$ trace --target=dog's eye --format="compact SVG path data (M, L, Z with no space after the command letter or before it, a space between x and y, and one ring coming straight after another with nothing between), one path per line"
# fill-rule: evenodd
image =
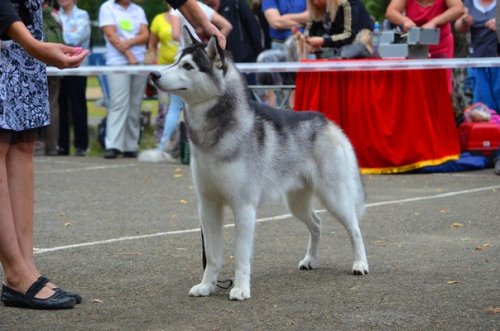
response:
M189 63L184 63L182 67L184 68L182 69L188 70L192 70L195 68Z

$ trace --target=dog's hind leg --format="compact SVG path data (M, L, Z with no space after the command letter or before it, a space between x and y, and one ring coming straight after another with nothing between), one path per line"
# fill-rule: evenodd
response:
M230 294L230 300L242 300L249 299L251 296L250 284L251 270L251 265L256 217L256 208L250 204L233 208L235 219L235 279L234 288L231 289Z
M355 275L361 275L368 274L369 270L362 236L357 215L356 214L355 198L347 190L343 190L341 186L345 184L340 182L341 183L337 183L335 189L328 188L324 183L318 188L317 192L320 199L323 203L328 211L342 224L347 231L350 238L353 249L354 261L352 269L352 273Z
M201 283L192 287L189 292L189 296L207 296L214 292L216 288L217 278L221 268L223 251L222 228L223 219L222 218L223 206L221 203L204 198L201 198L199 205L199 214L201 221L202 229L204 237L204 245L207 262Z
M307 251L304 259L299 262L299 269L304 270L310 270L315 267L319 256L319 246L321 234L321 221L312 208L312 201L313 193L310 188L306 188L296 191L291 191L287 193L287 198L288 206L291 212L296 218L305 223L309 231L309 241Z

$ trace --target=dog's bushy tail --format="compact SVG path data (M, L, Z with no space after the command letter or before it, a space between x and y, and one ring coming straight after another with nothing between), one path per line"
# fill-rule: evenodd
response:
M351 182L349 186L352 191L351 194L353 201L354 199L355 206L356 216L360 222L365 214L365 195L364 188L362 184L360 171L354 151L350 144L343 147L351 151L346 151L346 158L348 161L350 169L356 172L349 179Z
M341 139L345 139L345 143L341 144L343 151L347 169L350 169L354 172L352 176L349 176L348 180L350 181L349 186L350 190L351 190L350 194L355 204L356 217L361 221L365 213L365 195L364 188L362 183L360 170L355 153L354 149L348 138L342 132Z

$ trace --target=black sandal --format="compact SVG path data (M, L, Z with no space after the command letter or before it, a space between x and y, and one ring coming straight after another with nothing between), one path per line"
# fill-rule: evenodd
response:
M40 277L28 288L25 294L22 293L10 288L4 284L2 286L2 292L0 298L5 306L35 309L69 309L74 307L76 303L75 298L66 295L59 291L55 290L53 295L44 299L36 298L35 296L47 283L44 278Z
M76 304L80 304L82 302L82 298L79 294L67 291L60 288L53 288L53 290L58 292L62 293L67 296L75 298ZM39 279L46 283L52 282L48 278L44 276L40 276Z

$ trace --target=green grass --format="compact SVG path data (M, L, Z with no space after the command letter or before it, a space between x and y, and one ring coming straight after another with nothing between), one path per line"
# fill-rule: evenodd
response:
M96 76L88 76L87 79L87 87L99 87L99 83Z

